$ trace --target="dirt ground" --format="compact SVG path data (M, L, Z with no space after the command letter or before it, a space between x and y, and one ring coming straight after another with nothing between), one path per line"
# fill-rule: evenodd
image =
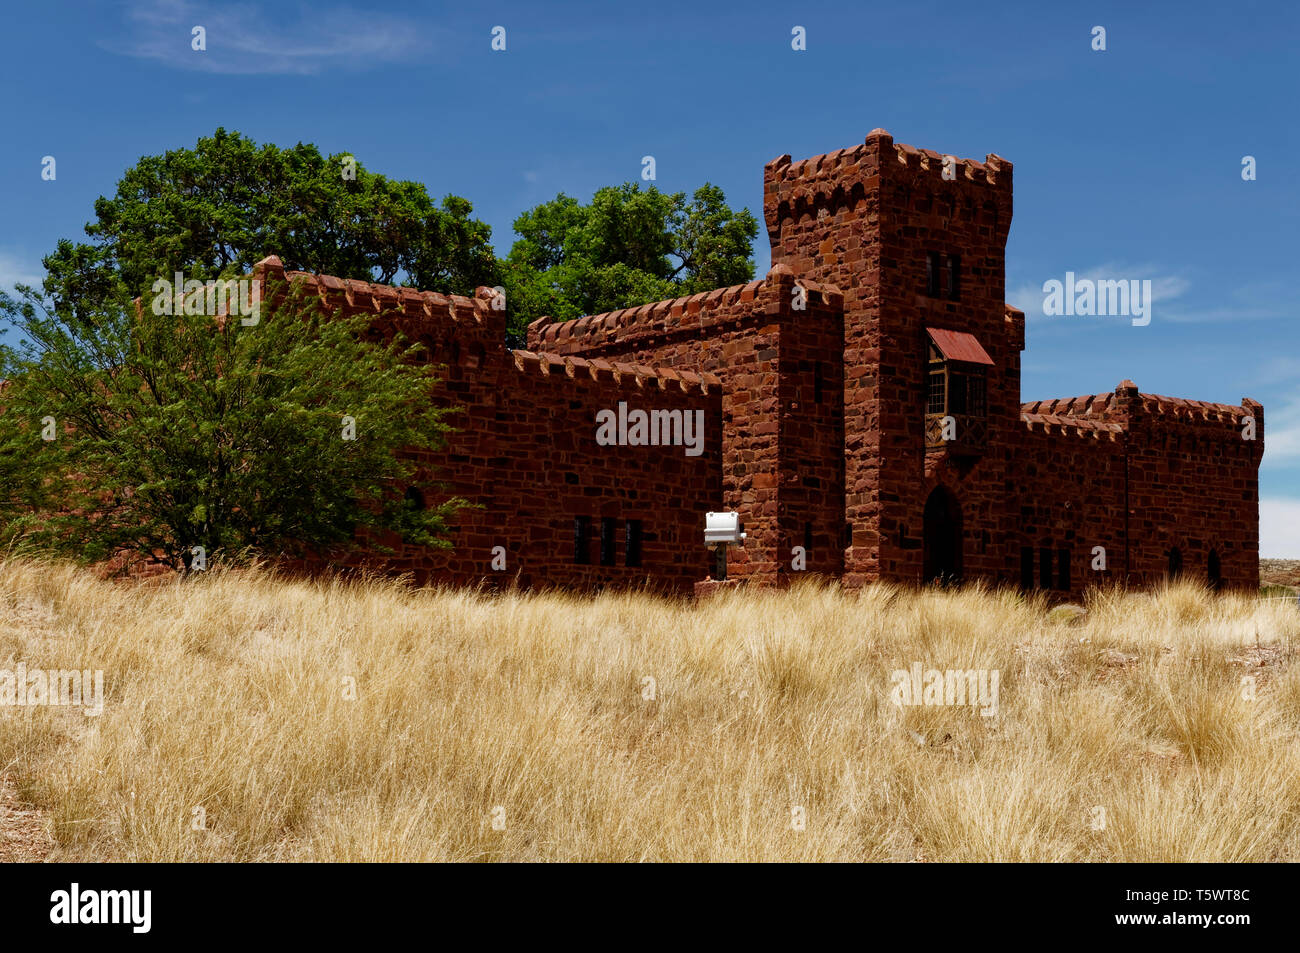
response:
M1300 560L1262 559L1260 563L1260 585L1281 585L1300 589Z

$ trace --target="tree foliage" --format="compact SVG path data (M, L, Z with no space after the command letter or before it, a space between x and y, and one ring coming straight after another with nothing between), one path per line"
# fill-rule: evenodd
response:
M373 174L348 154L323 156L315 145L301 143L289 149L257 144L241 134L218 128L212 137L200 138L195 146L144 157L124 173L112 198L101 196L95 203L96 219L85 227L90 243L62 240L44 262L48 275L44 287L59 312L85 318L127 289L135 291L180 270L189 278L210 279L227 270L248 274L256 262L273 253L290 269L386 283L399 279L421 288L471 295L478 284L496 285L498 264L490 247L490 227L471 217L471 203L449 194L438 208L422 184Z
M400 450L412 447L438 448L444 444L446 411L430 399L434 368L399 339L386 343L367 339L367 316L348 319L320 312L318 302L290 294L264 288L264 303L255 324L203 315L158 315L120 295L80 319L61 313L29 288L17 299L0 294L0 314L21 339L16 347L0 348L0 376L9 378L0 400L0 524L8 541L94 563L123 552L145 558L160 554L177 568L188 566L193 547L202 546L209 558L291 554L353 545L356 527L396 532L409 542L445 548L446 522L462 500L417 509L402 499L401 488L424 476ZM346 439L345 416L355 419L355 439Z
M564 193L520 215L513 224L519 236L506 261L505 279L512 335L517 340L528 322L542 316L569 319L744 282L753 276L752 244L758 230L754 216L745 208L738 213L727 207L723 191L709 183L696 190L689 201L683 193L665 193L652 186L642 190L637 182L599 189L587 206Z

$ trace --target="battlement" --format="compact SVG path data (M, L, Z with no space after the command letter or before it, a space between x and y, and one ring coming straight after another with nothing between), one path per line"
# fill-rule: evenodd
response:
M395 313L418 324L435 325L445 321L453 325L480 325L499 323L504 327L504 311L494 312L501 317L494 320L492 304L495 292L488 287L479 287L474 298L394 286L299 271L287 271L278 256L269 256L254 265L253 276L265 284L278 280L300 288L320 300L322 309L351 316L363 313L382 315Z
M927 188L936 194L962 194L967 201L991 199L1006 206L1005 223L1009 225L1013 164L992 152L981 162L895 142L888 132L878 128L872 131L861 145L793 162L788 153L766 163L764 174L764 215L770 239L776 249L782 221L837 212L841 209L857 210L861 201L880 188L883 180L904 180L911 189ZM951 179L945 178L945 160L950 159Z

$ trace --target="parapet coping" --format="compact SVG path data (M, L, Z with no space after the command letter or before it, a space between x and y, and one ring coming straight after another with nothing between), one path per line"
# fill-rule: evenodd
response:
M511 352L514 366L520 373L539 373L543 376L563 375L571 380L582 372L597 382L611 382L617 385L634 385L640 389L655 385L662 391L675 383L684 394L696 391L707 396L712 388L716 393L721 391L721 379L710 373L701 373L664 367L604 360L599 358L590 359L547 352L533 352L517 349Z
M767 169L772 172L780 172L780 182L792 184L811 183L833 174L849 171L865 156L873 153L873 139L883 155L890 146L898 164L920 171L940 171L948 154L896 142L884 129L874 129L862 144L793 162L787 153L767 163ZM956 175L963 180L998 185L1000 172L1013 170L1012 163L995 153L989 153L983 161L953 156Z
M594 345L613 342L623 335L646 332L661 333L702 328L729 320L734 321L747 317L749 313L714 315L714 311L757 300L760 290L767 284L799 286L821 295L829 307L843 308L843 293L833 284L797 278L788 266L777 265L762 279L673 299L669 299L570 320L557 320L545 316L530 323L527 330L543 345L553 346L575 343Z

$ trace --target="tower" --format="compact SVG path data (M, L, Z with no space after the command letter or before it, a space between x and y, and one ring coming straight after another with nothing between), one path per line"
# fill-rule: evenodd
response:
M999 550L1004 531L1014 520L1012 495L1005 491L1019 423L1019 353L1023 346L1023 316L1005 307L1005 245L1012 214L1012 164L992 154L983 163L896 144L888 133L877 128L858 146L795 163L785 154L765 168L764 209L774 265L787 264L797 276L835 284L844 294L845 581L852 586L874 578L920 579L932 564L945 563L938 533L957 532L958 570L998 573L1010 557ZM944 506L926 505L939 490Z

